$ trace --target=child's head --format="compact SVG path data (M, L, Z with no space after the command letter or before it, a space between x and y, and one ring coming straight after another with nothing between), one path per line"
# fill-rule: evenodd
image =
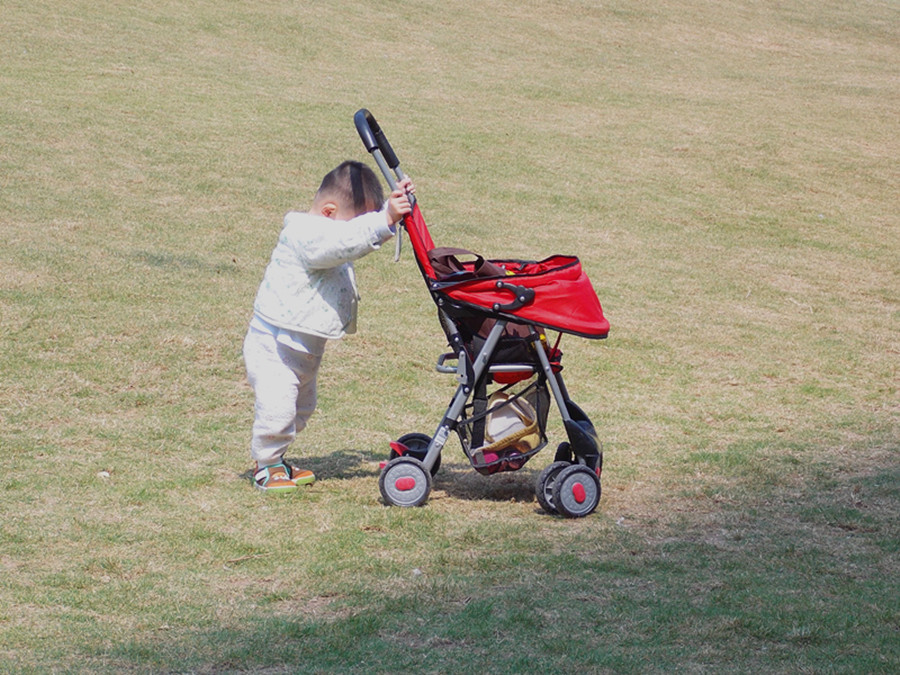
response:
M340 220L347 220L371 211L380 209L384 201L383 189L375 173L365 164L355 161L345 161L325 176L314 198L313 211Z

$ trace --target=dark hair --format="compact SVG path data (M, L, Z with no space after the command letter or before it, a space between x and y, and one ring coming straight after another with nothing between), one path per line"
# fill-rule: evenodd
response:
M366 165L357 161L344 161L324 177L317 193L317 198L324 196L339 201L344 208L352 208L355 214L359 215L380 208L384 200L382 185L373 171Z

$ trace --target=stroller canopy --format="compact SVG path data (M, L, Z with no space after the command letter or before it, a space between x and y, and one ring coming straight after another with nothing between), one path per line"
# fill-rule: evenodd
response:
M489 260L493 273L482 275L473 262L462 262L460 272L446 276L436 274L430 253L436 249L419 208L417 204L404 221L420 269L433 294L438 298L442 296L479 314L519 323L533 324L554 330L594 339L605 338L609 331L609 324L604 315L597 295L578 258L573 256L555 255L541 261Z

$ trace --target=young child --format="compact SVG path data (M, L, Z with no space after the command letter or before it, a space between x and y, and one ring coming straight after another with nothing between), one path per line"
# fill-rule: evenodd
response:
M287 492L315 481L312 471L301 471L284 463L284 453L299 431L305 427L316 406L316 377L327 341L355 332L358 298L352 261L376 250L394 235L397 222L412 209L407 194L415 190L408 178L384 201L381 184L373 171L361 162L346 161L325 176L308 213L288 212L284 219L284 226L256 296L253 316L242 348L248 379L255 392L255 415L251 443L251 456L255 463L253 482L262 491Z

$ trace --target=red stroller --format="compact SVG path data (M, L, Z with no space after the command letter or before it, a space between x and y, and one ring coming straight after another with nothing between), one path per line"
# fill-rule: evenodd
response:
M560 411L569 440L558 445L554 462L540 473L535 489L538 502L547 512L580 518L595 511L601 495L602 452L591 420L570 398L562 377L560 340L564 332L592 339L605 338L610 330L595 292L577 257L556 255L541 261L489 260L461 249L435 247L418 205L414 203L412 212L402 222L410 240L417 263L438 310L439 319L451 351L438 357L437 371L455 374L459 386L433 436L410 432L391 444L390 460L381 471L379 485L385 504L414 507L426 502L441 461L441 452L452 431L457 433L465 454L476 471L486 474L519 469L547 444L546 425L551 397ZM392 188L405 177L394 152L372 114L363 108L353 117L359 135ZM558 332L554 345L548 341L547 330ZM397 234L397 259L400 253L401 231Z

